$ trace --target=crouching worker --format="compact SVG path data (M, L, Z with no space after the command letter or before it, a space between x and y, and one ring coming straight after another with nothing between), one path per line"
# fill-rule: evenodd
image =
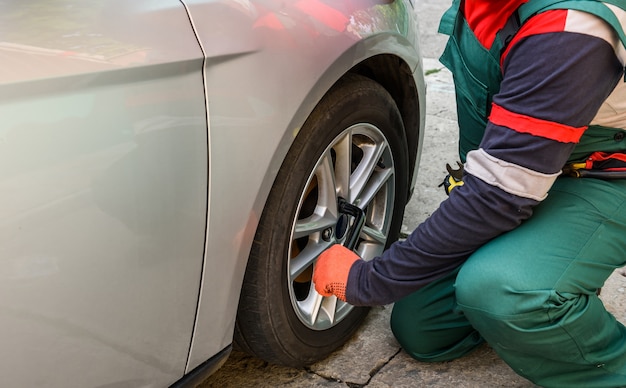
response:
M485 340L515 372L544 387L626 387L626 328L606 311L596 292L614 270L626 264L626 88L624 69L626 58L626 0L455 0L440 22L440 32L451 36L440 61L453 72L457 100L463 184L446 185L451 192L441 206L404 241L398 242L372 261L364 261L348 249L336 244L319 256L313 278L317 292L326 296L334 295L354 305L381 305L395 302L391 320L392 331L406 352L420 361L444 361L463 356Z

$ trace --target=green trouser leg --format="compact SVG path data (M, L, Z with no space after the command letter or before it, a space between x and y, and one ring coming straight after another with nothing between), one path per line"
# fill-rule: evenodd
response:
M404 348L419 360L424 350L436 350L437 346L430 341L427 348L416 337L427 336L440 325L450 336L440 343L441 355L429 354L430 359L449 359L464 353L454 347L466 343L472 327L476 329L505 361L518 373L539 385L549 387L626 387L626 328L606 311L596 292L615 269L626 264L626 181L609 181L563 178L556 182L547 199L537 207L534 216L516 229L493 240L475 252L461 268L456 278L456 291L447 292L448 306L458 306L467 320L464 333L447 329L448 317L455 317L458 327L462 327L462 318L453 307L448 310L447 317L435 309L430 309L429 301L441 299L444 284L452 289L450 279L442 279L439 285L423 289L397 304L392 315L392 330ZM411 299L426 307L418 321L430 326L413 326L412 331L406 323L397 321L409 317ZM436 296L428 290L437 290Z
M467 320L463 313L457 309L453 286L458 272L458 270L395 303L391 314L391 328L394 335L406 352L414 358L426 362L446 361L460 357L469 352L484 341L478 333Z

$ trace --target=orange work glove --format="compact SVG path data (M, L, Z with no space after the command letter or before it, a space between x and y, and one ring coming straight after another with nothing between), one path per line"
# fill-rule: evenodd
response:
M354 262L360 259L358 255L341 245L335 244L323 252L319 257L314 267L313 280L317 292L321 295L327 297L334 295L339 299L345 302L346 298L345 294L349 271Z

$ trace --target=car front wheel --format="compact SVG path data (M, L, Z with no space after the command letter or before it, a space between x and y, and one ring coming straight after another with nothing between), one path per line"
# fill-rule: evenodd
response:
M260 220L246 271L236 323L235 342L242 350L272 363L298 367L318 361L343 344L358 328L368 310L345 303L334 297L323 297L315 291L311 278L317 256L334 243L346 245L351 232L355 232L354 249L365 261L379 255L391 243L397 239L407 198L408 164L403 123L395 102L386 90L373 80L358 75L348 75L338 82L316 107L298 134L277 176ZM364 224L355 226L355 214L346 209L357 209L364 217Z

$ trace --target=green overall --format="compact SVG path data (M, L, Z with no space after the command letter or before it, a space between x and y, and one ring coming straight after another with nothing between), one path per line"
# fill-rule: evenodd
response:
M557 387L626 387L626 328L606 311L596 292L616 268L626 265L626 180L579 179L565 177L557 179L550 192L548 198L535 208L533 216L514 230L494 239L476 251L460 269L397 302L394 307L391 319L392 331L406 352L419 361L450 361L467 353L485 340L517 373L542 386ZM440 31L451 36L440 61L454 73L460 134L459 149L462 162L468 152L478 147L485 129L493 96L498 92L501 80L500 55L504 40L497 38L490 50L485 49L476 38L459 11L461 0L455 0L441 20ZM537 12L558 8L577 9L595 14L612 25L626 46L623 27L603 3L587 0L532 0L518 9L521 23ZM614 136L625 129L589 127L570 159L578 161L594 151L625 151L626 144L622 136ZM624 7L624 0L609 0L604 2Z

